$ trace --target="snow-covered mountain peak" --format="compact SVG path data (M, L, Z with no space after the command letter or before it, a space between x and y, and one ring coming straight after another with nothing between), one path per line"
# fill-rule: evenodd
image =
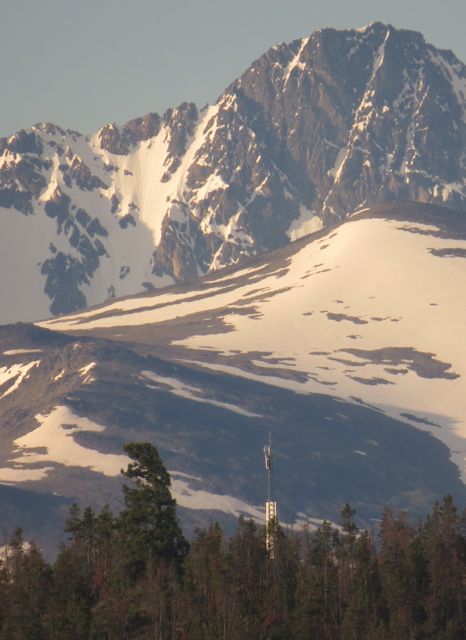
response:
M466 122L465 118L466 68L451 52L435 49L419 34L375 22L362 30L321 29L308 37L271 48L224 91L215 104L199 111L193 103L184 103L160 116L153 112L122 125L106 124L91 138L46 122L0 140L0 228L3 241L0 253L5 299L0 321L27 320L70 311L111 298L187 280L283 245L372 203L399 200L430 202L464 210L466 199Z

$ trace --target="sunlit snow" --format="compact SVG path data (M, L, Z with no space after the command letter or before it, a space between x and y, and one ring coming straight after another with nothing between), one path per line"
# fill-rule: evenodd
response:
M292 222L287 232L288 237L292 242L306 235L319 231L322 227L322 219L313 212L302 205L300 207L300 216Z
M3 354L8 356L11 355L21 355L34 353L38 353L42 352L42 349L13 349L5 351L4 350Z
M0 385L5 384L8 380L14 379L14 383L0 396L1 399L9 395L18 389L23 380L27 378L31 369L39 365L41 361L34 361L27 364L15 364L8 367L4 367L0 368Z
M47 414L37 414L34 419L41 425L13 442L16 448L10 461L13 466L0 469L0 481L12 481L19 482L42 478L51 467L49 466L43 469L33 468L28 469L28 465L33 465L51 463L88 468L99 473L109 476L119 476L121 468L126 468L129 459L123 455L107 454L82 446L76 442L73 436L80 432L90 432L101 433L106 428L84 417L76 416L67 406L57 406Z

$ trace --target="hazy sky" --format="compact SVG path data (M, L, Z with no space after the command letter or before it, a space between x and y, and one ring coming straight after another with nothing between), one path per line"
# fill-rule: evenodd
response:
M461 60L466 61L466 0L250 0L0 0L0 137L40 121L49 121L87 133L110 121L122 122L150 111L162 111L183 101L194 101L200 106L212 101L256 58L274 44L308 35L317 28L329 26L338 28L359 27L375 20L421 31L431 43L441 48L451 48Z

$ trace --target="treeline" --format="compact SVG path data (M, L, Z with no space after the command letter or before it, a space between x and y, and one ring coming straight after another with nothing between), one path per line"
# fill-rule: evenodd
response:
M65 529L70 539L50 566L34 544L25 545L19 529L14 534L0 568L0 640L149 640L460 640L466 638L466 513L459 513L450 496L435 505L427 519L417 523L388 509L384 512L376 539L355 525L354 512L348 504L343 508L340 529L325 522L316 530L285 531L276 523L271 531L273 552L267 551L264 528L241 517L234 535L227 538L218 523L198 532L189 546L177 523L175 501L171 498L169 477L155 449L147 443L132 443L125 448L132 461L124 475L133 482L124 489L125 508L115 517L107 507L97 514L90 509L71 508Z

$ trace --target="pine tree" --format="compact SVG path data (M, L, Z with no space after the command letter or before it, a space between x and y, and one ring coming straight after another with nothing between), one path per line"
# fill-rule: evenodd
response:
M123 473L124 477L134 482L133 486L123 486L125 507L120 516L119 527L125 541L126 551L134 563L133 569L137 572L151 569L152 563L162 559L175 565L180 568L189 546L180 529L176 513L176 502L170 493L171 479L155 447L149 443L139 443L133 442L124 446L124 450L133 461Z

